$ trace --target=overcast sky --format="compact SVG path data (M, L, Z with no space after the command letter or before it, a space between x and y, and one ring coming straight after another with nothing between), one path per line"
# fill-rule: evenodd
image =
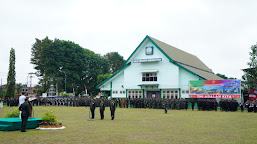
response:
M35 43L35 38L43 39L47 36L51 39L57 38L63 40L69 40L78 44L83 47L103 55L109 52L118 51L126 60L136 48L146 35L150 36L197 56L211 69L216 73L224 74L229 77L235 77L240 79L243 73L241 69L246 68L249 57L250 47L257 42L257 0L154 0L101 0L103 1L94 0L1 0L0 9L0 77L5 85L7 77L9 62L10 48L16 49L16 82L21 83L26 83L28 72L36 72L30 63L32 43ZM34 85L38 80L34 77L32 81Z

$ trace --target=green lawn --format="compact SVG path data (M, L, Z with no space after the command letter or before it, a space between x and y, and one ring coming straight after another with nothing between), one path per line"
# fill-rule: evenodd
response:
M27 133L22 133L19 131L12 131L6 132L0 131L0 143L8 144L11 143L68 143L145 143L213 143L257 143L257 113L239 112L202 111L180 110L169 110L168 114L164 114L164 110L158 109L135 109L117 108L115 115L115 120L111 121L109 108L107 106L105 113L105 120L99 120L100 117L99 108L96 109L96 116L95 120L88 121L89 107L81 107L35 106L34 109L35 117L40 117L45 111L47 109L56 111L58 121L62 122L66 128L62 130L41 130L29 129ZM16 107L5 107L0 110L0 118L4 117L5 111L9 111L13 109L19 109Z

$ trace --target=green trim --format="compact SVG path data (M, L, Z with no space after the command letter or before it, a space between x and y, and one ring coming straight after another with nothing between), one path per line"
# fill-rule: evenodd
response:
M128 62L135 53L141 46L143 43L148 37L148 34L143 40L133 52L130 56L125 63L126 65Z
M143 91L143 98L145 98L145 93L144 89L142 89Z
M162 95L161 94L162 94L162 90L160 89L160 99L162 99Z
M174 61L169 61L172 63L180 68L181 68L190 73L202 79L202 80L206 80L206 79L198 75L193 72L178 64Z
M136 52L144 42L146 39L147 39L154 44L154 46L158 48L169 60L170 62L183 69L196 76L202 78L200 79L206 80L206 79L189 70L178 64L167 55L154 41L147 35L139 45L130 56L125 63L125 64L129 62L129 61Z
M112 99L112 81L110 84L111 89L110 87L110 95Z
M153 46L147 46L149 47L145 47L145 54L148 55L153 55ZM147 54L147 48L151 48L152 49L152 53L151 54Z
M167 55L154 41L148 36L147 37L160 51L168 58L170 62L183 69L193 74L194 75L195 75L205 80L206 80L206 79L200 76L189 70L178 64Z
M130 63L128 63L128 64L115 73L104 81L98 85L96 87L98 90L100 86L101 86L115 76L122 71L127 67L132 64Z
M127 97L127 88L126 90L126 99Z

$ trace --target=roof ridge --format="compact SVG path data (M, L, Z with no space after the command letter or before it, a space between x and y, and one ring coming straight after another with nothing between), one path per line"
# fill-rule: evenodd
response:
M150 38L160 42L174 48L180 51L188 54L193 56L197 58L198 57L194 55L185 51L173 46L169 44L159 40L153 37L149 36Z
M148 37L152 39L153 39L153 40L168 46L173 48L177 50L179 52L183 53L187 55L191 55L189 56L193 57L199 61L204 65L205 65L205 66L208 70L209 72L213 73L213 71L206 65L201 61L203 60L200 60L197 56L187 52L171 45L157 39L153 37L149 36ZM192 66L188 63L183 62L179 60L173 58L171 59L175 59L173 60L187 65L192 67L193 68L201 69L202 68L198 68L194 66ZM159 46L162 50L164 48L162 48ZM206 70L205 70L203 71L208 71Z

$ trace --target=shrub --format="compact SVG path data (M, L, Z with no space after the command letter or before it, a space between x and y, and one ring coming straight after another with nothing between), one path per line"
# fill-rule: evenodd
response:
M57 122L56 115L54 115L54 111L45 110L48 111L42 115L42 118L43 122L50 124L51 123Z
M10 112L8 112L5 114L5 118L19 117L19 115L20 111L18 110L14 110Z

